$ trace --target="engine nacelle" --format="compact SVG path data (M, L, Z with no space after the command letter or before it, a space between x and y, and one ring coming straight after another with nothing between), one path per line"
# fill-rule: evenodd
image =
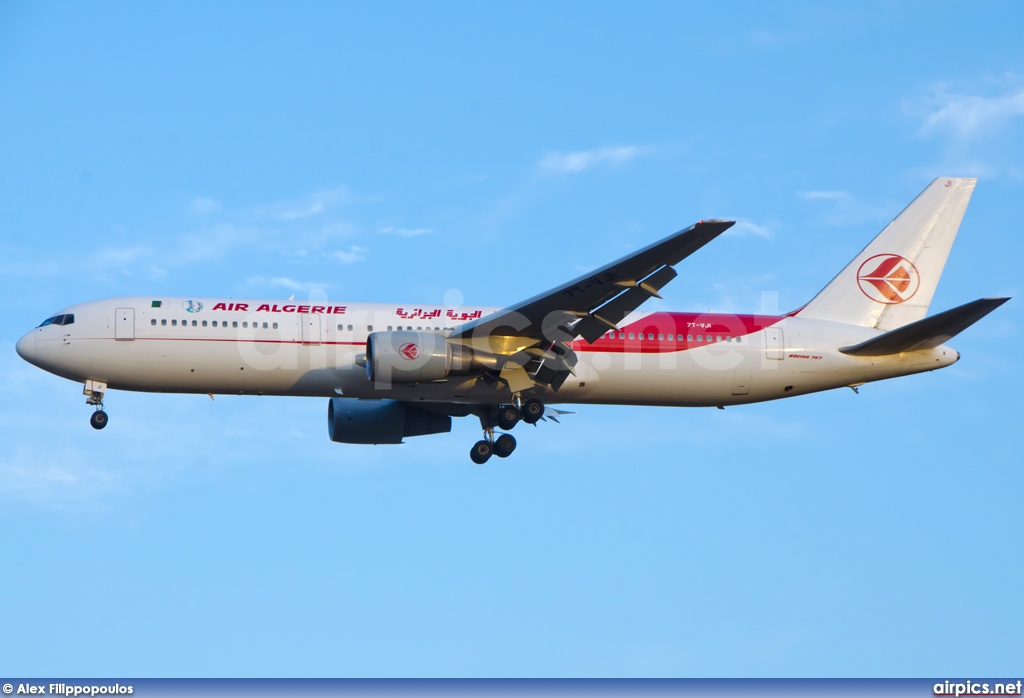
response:
M360 444L400 444L404 437L451 432L451 416L430 412L399 401L385 399L365 400L353 398L333 398L329 400L328 419L329 438L334 442Z
M366 346L366 364L367 376L370 381L405 384L443 380L452 372L452 350L445 337L436 333L411 331L373 332L368 336Z

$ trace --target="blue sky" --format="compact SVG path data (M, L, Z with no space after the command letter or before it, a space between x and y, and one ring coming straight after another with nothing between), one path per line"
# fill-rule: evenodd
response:
M977 176L979 183L931 308L936 311L989 295L1021 296L1019 221L1024 194L1024 7L1019 3L908 2L724 4L494 3L5 3L0 6L0 380L6 399L0 409L0 675L77 676L976 676L1020 672L1024 551L1019 426L1024 388L1018 358L1023 307L1017 298L952 342L964 358L944 371L864 387L721 411L630 407L580 407L560 425L523 426L514 458L478 468L467 459L479 426L460 419L450 435L413 439L401 447L344 446L327 440L325 400L108 393L109 428L94 433L79 386L34 369L13 352L16 338L65 305L92 299L137 294L439 303L453 290L470 303L502 305L525 298L703 218L735 218L735 229L684 262L656 308L755 312L804 304L935 176Z

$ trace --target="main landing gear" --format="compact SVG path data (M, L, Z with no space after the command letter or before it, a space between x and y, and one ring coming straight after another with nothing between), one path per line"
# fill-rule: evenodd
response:
M94 406L95 410L90 419L90 425L95 429L99 430L104 428L108 422L108 416L103 409L103 398L107 385L99 381L87 380L83 392L87 397L86 404Z
M543 417L545 408L539 400L531 399L523 402L516 398L516 404L509 404L487 409L479 413L484 435L483 439L475 443L470 453L471 460L477 464L486 463L493 454L501 458L506 458L516 449L517 441L511 434L503 433L495 435L495 427L510 431L520 420L533 425Z
M470 456L474 463L479 464L485 463L493 455L503 458L508 457L515 449L517 445L515 438L511 435L506 433L498 434L496 439L492 428L485 433L485 438L477 442L471 450Z

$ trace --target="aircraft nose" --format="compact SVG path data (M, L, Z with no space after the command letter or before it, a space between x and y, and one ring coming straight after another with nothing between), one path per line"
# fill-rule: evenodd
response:
M16 347L16 351L21 358L33 364L33 360L35 352L35 332L31 331L18 340Z

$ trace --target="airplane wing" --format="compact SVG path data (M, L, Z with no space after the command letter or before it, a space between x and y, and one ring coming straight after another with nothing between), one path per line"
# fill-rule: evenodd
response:
M510 356L523 352L542 363L546 360L562 376L549 381L541 374L534 375L528 386L524 377L519 375L513 390L532 387L535 382L560 384L576 363L565 343L580 335L591 343L611 329L617 329L617 324L650 297L660 297L658 291L677 275L673 266L692 254L733 225L735 221L709 220L700 222L622 258L550 290L487 316L455 328L448 340L483 348L485 341L494 353ZM510 380L512 368L502 371L502 378Z

